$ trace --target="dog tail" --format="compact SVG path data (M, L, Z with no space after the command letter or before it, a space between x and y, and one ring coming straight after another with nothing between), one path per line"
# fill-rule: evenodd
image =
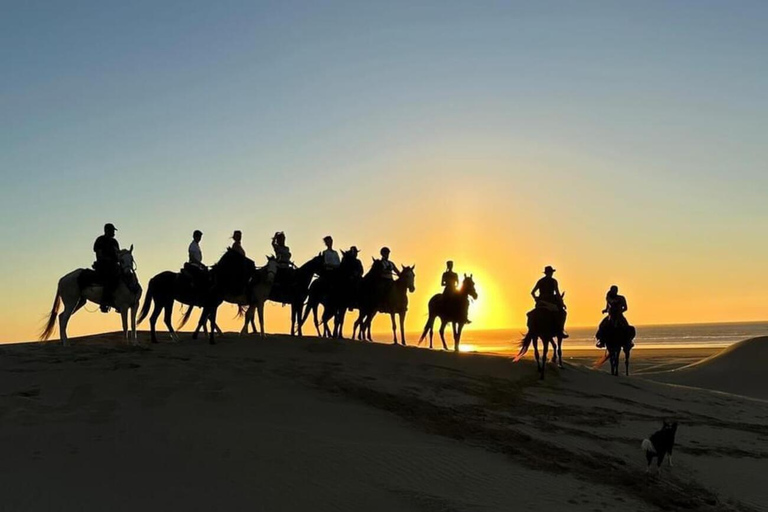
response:
M652 442L648 439L644 439L642 442L641 447L647 454L649 452L655 454L656 452L655 448Z

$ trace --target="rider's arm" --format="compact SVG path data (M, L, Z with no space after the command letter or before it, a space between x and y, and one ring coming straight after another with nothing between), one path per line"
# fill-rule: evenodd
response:
M536 291L538 291L540 283L538 282L537 282L531 292L531 296L535 299L537 298L536 295Z
M558 280L554 280L554 288L555 294L559 296L560 294L559 285L557 281Z
M441 280L441 286L445 286L447 285L446 278L446 273L443 273Z

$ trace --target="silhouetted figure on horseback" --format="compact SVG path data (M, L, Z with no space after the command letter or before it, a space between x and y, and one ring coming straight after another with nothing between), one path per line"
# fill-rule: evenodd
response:
M283 231L274 233L271 243L278 267L277 274L274 286L275 292L279 294L281 290L285 290L290 289L294 281L295 267L291 259L292 257L290 249L286 244L286 236Z
M197 294L204 293L209 286L209 269L204 265L202 251L199 245L202 239L203 233L199 230L193 231L193 239L188 248L188 261L183 265L182 274L189 278L191 286L190 292Z
M633 347L636 334L635 328L629 324L624 314L628 309L626 298L618 293L618 287L613 284L606 295L606 308L601 312L608 315L601 321L596 335L598 348L607 348L607 356L599 361L598 365L604 363L606 359L610 359L611 365L611 371L612 375L618 375L619 356L622 349L625 353L626 374L629 375L629 360L630 352Z
M234 230L232 237L233 243L230 249L235 252L245 257L246 255L244 248L242 246L242 232L239 230Z
M347 309L351 309L356 305L358 293L363 274L363 266L358 257L359 252L356 246L352 246L348 251L342 251L342 258L338 267L329 271L325 271L324 275L315 280L310 286L309 295L302 322L305 322L308 317L310 310L313 312L315 325L319 336L343 338L343 326ZM321 321L318 321L318 306L323 304L323 313ZM333 331L329 327L328 323L332 318L334 322ZM329 268L323 253L325 269ZM320 331L320 323L323 327L323 332Z
M568 336L564 329L566 314L566 307L563 300L565 294L560 292L558 283L552 276L556 270L548 265L544 270L545 276L537 282L531 293L536 302L535 308L527 314L527 323L528 331L520 344L520 351L514 360L518 361L524 356L532 342L534 347L534 354L541 377L543 380L546 366L549 344L553 345L555 352L552 362L557 362L559 367L562 368L562 340ZM538 340L543 341L543 358L539 359Z
M138 320L139 324L149 315L150 329L150 338L152 343L157 343L156 324L160 314L164 312L164 322L173 342L179 340L172 324L173 304L177 301L189 307L177 328L181 329L186 323L190 317L194 307L203 308L212 286L211 274L208 268L203 262L203 256L200 244L203 234L200 230L194 230L192 240L188 248L188 261L184 263L180 272L166 271L159 273L150 279L145 300ZM154 302L154 308L150 316L149 313L150 307Z
M529 318L533 314L539 313L540 314L546 311L552 313L552 317L559 321L560 327L560 334L563 339L568 338L568 334L564 330L567 312L559 288L558 281L552 277L556 269L548 265L544 270L545 276L538 281L532 290L531 294L535 301L536 305L534 310L528 313Z
M211 287L206 295L204 310L199 323L193 334L195 338L206 321L210 321L209 340L213 345L216 322L217 309L223 302L227 302L238 305L239 314L246 313L246 318L241 333L245 333L249 324L253 319L253 307L258 309L262 332L264 336L263 306L271 291L277 272L276 258L268 257L265 267L257 268L253 260L246 257L242 248L239 244L240 240L239 231L235 231L233 238L235 242L211 269Z
M120 250L118 241L115 238L116 227L111 223L107 223L104 227L104 234L99 236L95 241L93 247L96 256L96 260L93 264L93 268L96 272L98 279L103 286L103 290L102 301L100 305L100 310L106 314L113 305L113 293L119 282L120 276L120 270L118 260L118 255Z
M432 349L432 344L434 321L438 317L442 320L439 331L444 350L448 349L444 336L444 330L447 323L452 323L454 342L454 350L458 352L462 333L464 325L470 322L467 320L469 303L469 298L478 299L472 275L465 275L460 290L453 286L449 292L448 285L443 293L434 295L428 303L429 316L419 341L419 346L429 333L429 344ZM449 270L453 268L449 260ZM446 281L444 273L443 284Z
M408 298L406 294L415 292L415 266L403 266L400 271L390 259L390 249L384 246L380 251L381 259L374 259L372 266L362 279L357 306L359 310L359 315L354 325L353 332L353 339L358 328L358 339L372 341L371 330L372 321L378 312L387 313L391 316L394 343L398 344L395 316L399 314L400 322L401 343L405 346L404 323L408 305ZM394 281L394 275L399 279Z
M333 238L330 236L325 236L323 239L324 244L326 245L326 249L322 253L323 258L324 268L326 272L331 272L339 268L341 261L340 257L337 251L333 250Z
M441 284L444 288L443 294L447 296L451 295L456 293L458 288L458 276L453 270L454 262L450 260L446 262L446 269L442 275Z

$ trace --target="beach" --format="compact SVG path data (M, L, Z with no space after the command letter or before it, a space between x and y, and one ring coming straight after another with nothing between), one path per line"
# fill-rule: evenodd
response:
M460 354L378 344L273 335L264 339L228 334L215 346L183 336L182 343L130 346L117 333L74 339L72 347L36 343L4 345L0 349L3 503L6 510L128 510L143 509L230 510L400 510L412 511L501 510L670 510L764 510L768 499L763 477L768 469L768 401L652 381L643 377L643 369L680 367L684 361L707 356L701 352L636 350L632 354L638 377L616 377L590 368L600 351L565 351L566 369L549 368L545 381L540 381L530 358L514 365L510 358L483 354ZM647 476L640 442L660 427L663 419L680 421L673 466Z

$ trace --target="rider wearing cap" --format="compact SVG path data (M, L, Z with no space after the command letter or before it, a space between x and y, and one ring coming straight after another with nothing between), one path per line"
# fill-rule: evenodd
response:
M104 225L104 234L98 237L95 241L93 247L96 257L96 261L92 266L103 282L103 289L100 307L101 312L108 312L113 299L113 294L119 280L119 269L118 254L120 249L119 244L115 237L116 228L111 222Z
M568 336L564 329L565 317L565 312L561 294L557 280L552 277L556 270L551 266L546 266L544 270L545 276L538 281L530 293L536 302L536 307L542 307L549 310L563 313L562 318L562 325L561 329L563 338L567 338ZM538 290L538 296L535 294Z

